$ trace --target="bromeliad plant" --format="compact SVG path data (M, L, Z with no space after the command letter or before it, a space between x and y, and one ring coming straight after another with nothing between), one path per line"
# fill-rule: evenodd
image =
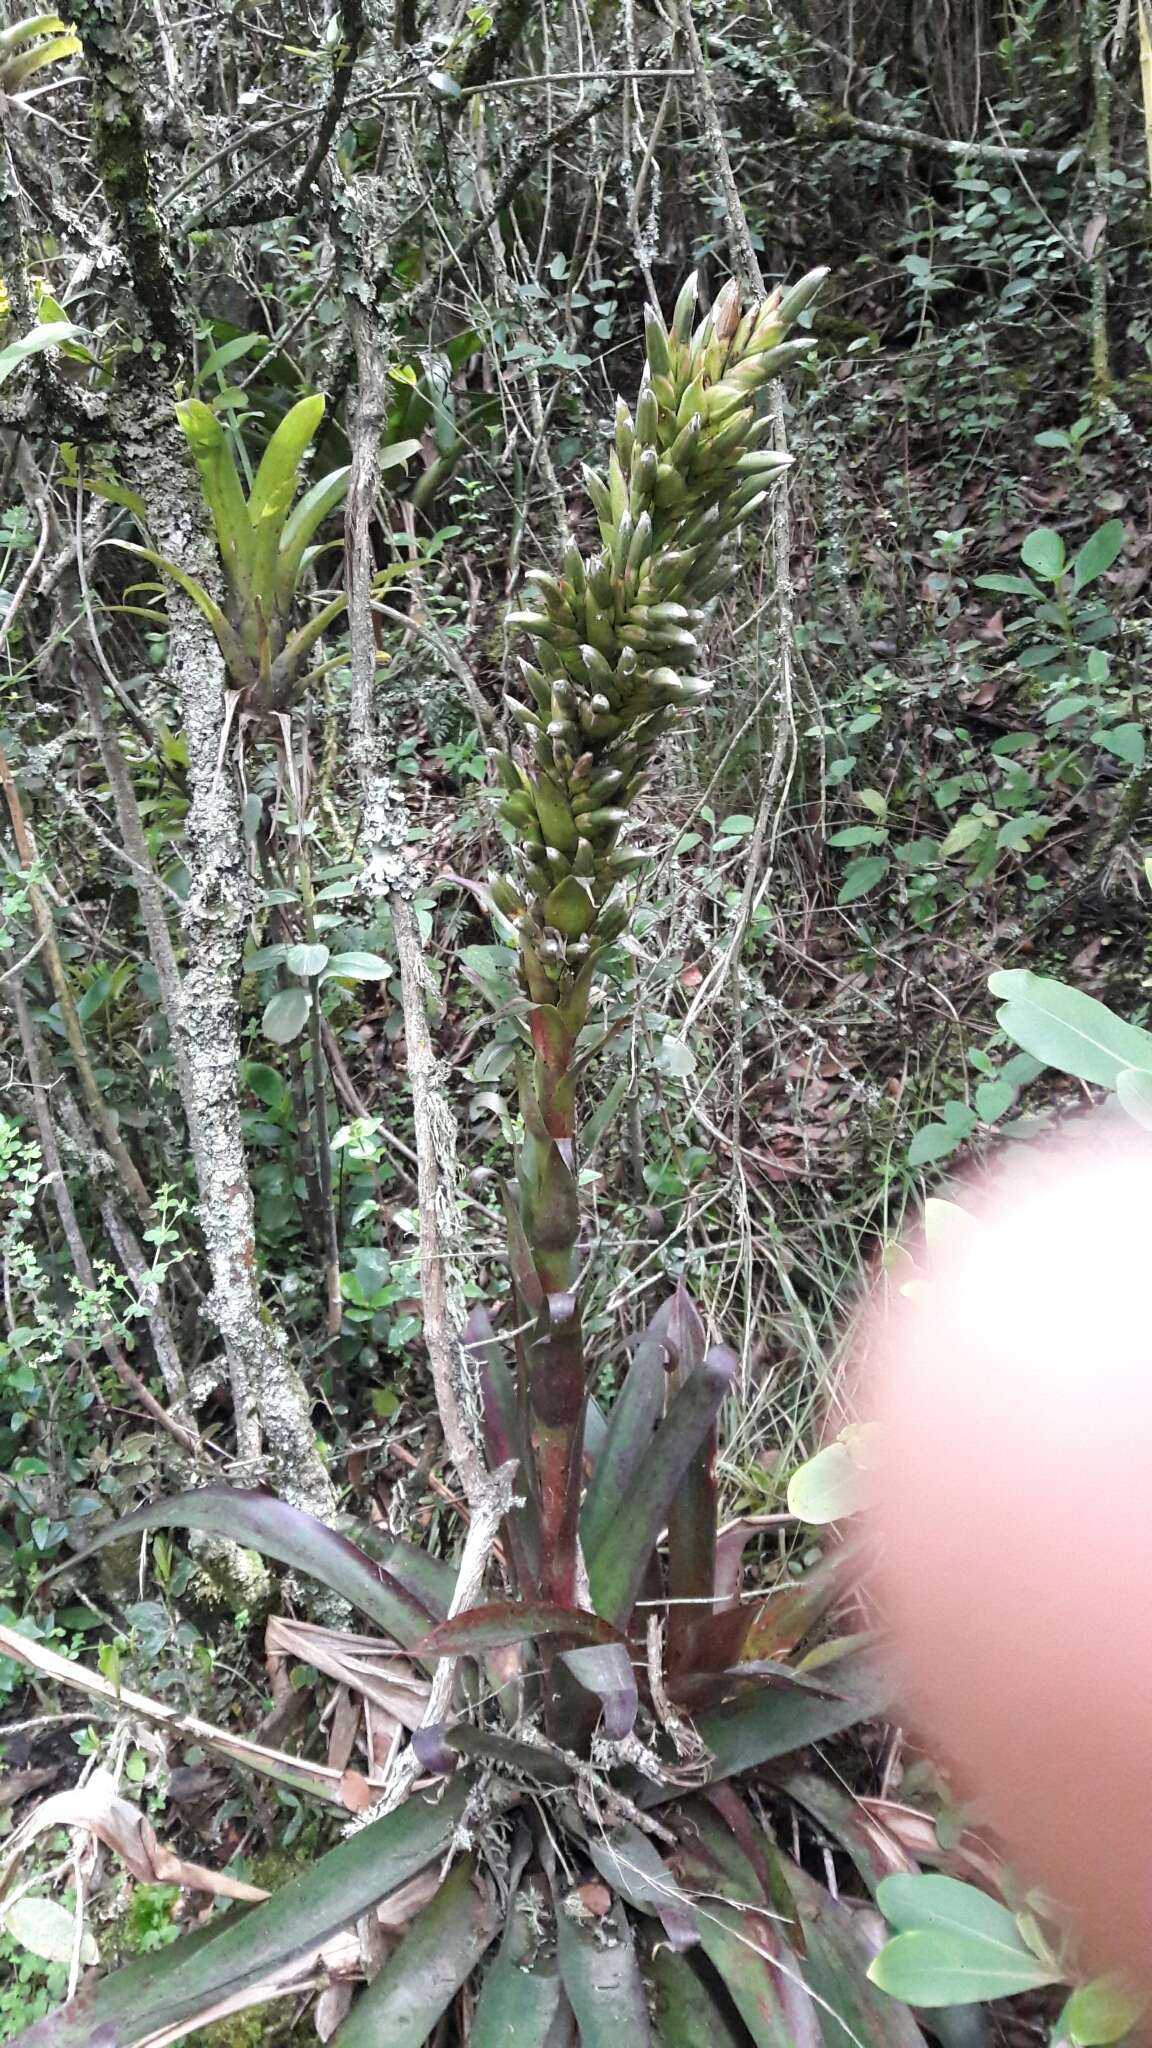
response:
M537 708L520 707L531 754L501 760L515 871L493 887L501 931L518 945L523 981L523 1139L509 1212L512 1314L506 1331L476 1311L466 1334L490 1466L516 1469L498 1555L504 1595L456 1613L452 1571L400 1540L379 1551L367 1530L338 1534L269 1496L214 1487L146 1507L107 1533L181 1526L230 1539L322 1581L396 1646L295 1624L305 1661L355 1684L351 1660L375 1652L370 1681L411 1729L411 1771L365 1777L265 1751L198 1722L194 1739L331 1803L385 1808L269 1901L108 1977L21 2038L28 2048L135 2048L174 2040L200 2019L291 1988L333 1958L332 1941L362 1915L408 1928L331 2036L337 2048L420 2048L485 1957L479 1989L453 2039L475 2048L720 2044L725 2048L922 2048L912 2015L868 1984L866 1928L779 1847L773 1813L814 1813L872 1884L910 1861L880 1827L864 1838L851 1804L832 1786L814 1803L803 1771L738 1791L736 1781L880 1709L884 1676L857 1638L790 1658L831 1606L841 1577L835 1564L750 1600L741 1586L745 1528L720 1530L715 1458L718 1409L733 1383L733 1354L707 1344L701 1317L679 1285L639 1339L608 1415L590 1398L581 1335L575 1089L591 1051L587 1022L595 970L628 918L620 835L660 737L704 691L696 637L724 576L722 544L782 465L765 451L751 396L785 359L784 331L820 279L743 314L731 286L693 333L694 284L682 291L670 330L650 320L647 370L634 419L621 407L608 483L590 479L604 550L587 563L571 550L560 579L537 578L538 603L520 619L537 647L527 678ZM0 1647L50 1668L43 1651L0 1629ZM428 1686L444 1659L460 1661L450 1692ZM127 1709L162 1719L166 1710L125 1693ZM394 1683L397 1654L410 1678L407 1706Z
M223 608L181 567L147 547L121 543L175 580L210 622L234 688L251 711L283 712L326 667L306 671L306 657L322 634L343 614L344 595L331 599L303 625L294 624L302 577L315 556L314 535L346 493L349 467L338 468L311 485L296 502L302 468L325 414L325 399L318 393L296 402L272 435L247 494L244 489L225 425L213 407L194 397L176 406L177 416L195 463L216 538L226 590ZM381 451L381 467L404 463L419 447L417 440L395 442Z
M80 51L80 42L60 16L50 13L22 19L0 30L0 94L9 99L15 98L34 75L47 65L63 61Z
M607 477L585 468L584 478L598 520L601 548L589 561L570 546L560 576L535 574L529 609L512 614L508 624L530 637L535 660L519 663L530 701L505 700L528 741L530 758L494 757L505 794L500 813L513 830L514 870L491 884L499 925L517 947L534 1057L522 1070L520 1103L524 1126L516 1195L508 1203L511 1265L517 1307L519 1384L531 1449L541 1541L516 1563L545 1596L571 1607L579 1581L577 1514L586 1380L579 1323L575 1089L587 1053L578 1052L598 963L628 922L627 877L647 856L619 842L662 737L712 689L701 669L699 638L708 603L731 578L725 550L734 531L758 509L789 460L770 446L772 417L755 413L754 394L815 339L786 340L789 327L814 298L826 273L815 270L792 289L742 313L739 286L731 281L694 331L698 285L693 275L679 293L670 328L647 308L646 363L634 416L620 399ZM724 1390L724 1370L715 1362L677 1392L686 1404L716 1410ZM590 1565L593 1604L617 1621L627 1598ZM675 1537L674 1596L700 1595L685 1562Z

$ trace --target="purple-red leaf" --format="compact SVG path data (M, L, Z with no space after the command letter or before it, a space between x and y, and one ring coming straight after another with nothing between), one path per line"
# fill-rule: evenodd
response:
M459 1655L477 1655L534 1638L562 1636L582 1645L622 1645L621 1633L594 1613L541 1601L503 1602L478 1605L439 1625L414 1646L418 1655L431 1658Z
M630 1905L659 1919L673 1948L679 1951L696 1944L700 1937L697 1911L648 1835L630 1823L619 1823L606 1832L597 1830L588 1833L587 1852L596 1869Z
M674 1295L659 1308L636 1346L624 1381L609 1413L604 1440L597 1453L581 1516L581 1536L586 1554L597 1549L618 1518L622 1501L627 1501L633 1476L647 1455L661 1416L667 1387L668 1327L677 1303Z
M620 1741L630 1733L634 1725L638 1706L638 1690L631 1658L626 1645L618 1640L609 1643L566 1649L561 1654L562 1661L581 1686L601 1701L603 1733L612 1741Z
M706 1443L717 1413L735 1374L737 1359L727 1347L713 1347L699 1370L692 1374L675 1395L613 1523L585 1553L594 1608L619 1627L626 1626L647 1569L692 1460Z
M301 1511L263 1491L211 1486L144 1506L104 1527L81 1553L69 1560L69 1569L94 1552L136 1530L181 1527L221 1536L314 1578L346 1600L407 1649L412 1647L434 1618L427 1606L345 1537Z
M562 1073L568 1065L574 1042L573 1033L559 1010L552 1005L543 1004L534 1006L529 1015L529 1022L536 1051L546 1068L554 1075Z

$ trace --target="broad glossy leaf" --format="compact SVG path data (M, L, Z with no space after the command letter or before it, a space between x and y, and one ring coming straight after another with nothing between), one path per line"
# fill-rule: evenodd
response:
M383 470L403 465L414 455L420 452L421 444L418 439L408 438L381 445L378 456L379 468Z
M877 1888L877 1901L883 1914L898 1933L920 1929L937 1929L989 1939L1018 1948L1025 1947L1014 1915L1000 1902L976 1887L939 1873L901 1873L886 1877Z
M699 1717L699 1732L714 1758L712 1778L723 1778L801 1749L883 1712L891 1697L891 1674L874 1654L866 1653L829 1664L825 1674L843 1696L834 1699L797 1691L769 1690Z
M788 1483L787 1502L789 1511L802 1521L818 1526L841 1520L866 1508L873 1498L870 1476L852 1441L841 1439L825 1447L793 1473Z
M1125 530L1123 521L1117 518L1108 521L1086 540L1074 558L1073 577L1074 590L1078 593L1114 565L1124 545Z
M1121 1105L1130 1117L1144 1128L1152 1130L1152 1073L1131 1069L1126 1069L1117 1076L1116 1092Z
M1120 1018L1095 999L1055 979L1034 974L1029 969L993 973L988 984L991 993L1003 1001L996 1017L1005 1033L1025 1051L1049 1065L1085 1081L1115 1089L1120 1073L1131 1068L1152 1072L1152 1035Z
M348 1539L307 1514L261 1491L212 1486L146 1505L106 1526L69 1564L70 1569L95 1552L137 1530L180 1527L218 1535L311 1576L342 1597L408 1649L425 1633L434 1617L423 1604Z
M727 2003L718 1979L714 1975L711 1989L704 1969L661 1943L653 1948L647 1971L653 1987L655 2031L660 2048L746 2048L746 2036L731 2020Z
M891 864L884 856L866 856L850 862L845 870L843 880L836 899L838 904L844 906L856 901L872 891L885 877Z
M925 2009L1006 1997L1041 1987L1059 1979L1024 1947L1011 1947L977 1935L923 1928L896 1935L881 1951L868 1968L869 1980L894 1997Z
M1067 2001L1054 2032L1054 2039L1071 2041L1075 2048L1108 2048L1125 2037L1138 2022L1147 2006L1147 1998L1137 1992L1130 1982L1117 1973L1111 1973L1094 1979L1076 1989Z
M253 1986L318 1947L428 1865L450 1839L467 1801L467 1787L451 1781L434 1802L415 1795L402 1807L355 1833L262 1905L244 1913L234 1908L203 1940L191 1939L115 1972L18 2037L19 2048L129 2048L165 2028L189 2027L220 1998Z
M417 1915L395 1951L359 1998L332 2039L335 2048L422 2048L440 2018L498 1931L499 1917L491 1891L476 1887L474 1859L466 1857L459 1862L429 1904Z
M322 978L326 981L337 979L361 981L386 980L392 971L389 963L378 953L352 949L332 955L322 972Z
M593 1606L606 1618L624 1627L629 1617L678 1490L691 1461L704 1444L736 1371L736 1356L725 1347L714 1347L700 1368L678 1389L618 1510L616 1521L585 1551Z
M289 945L285 953L285 965L290 973L306 978L318 977L327 965L331 956L329 947L322 943L311 944L301 943Z
M1044 594L1037 585L1027 578L1015 575L998 573L980 576L974 579L975 587L1005 594L1028 595L1039 601L1044 601Z
M626 1914L620 1906L606 1918L589 1924L579 1915L582 1906L578 1896L557 1901L557 1956L565 1993L575 2016L582 2048L649 2048L651 2037L646 1998Z
M291 986L276 991L266 1004L262 1017L262 1031L273 1044L284 1045L291 1043L299 1036L308 1020L312 1000L310 992L302 986Z
M1146 749L1144 729L1140 724L1130 721L1108 728L1102 728L1093 732L1092 739L1128 766L1139 770L1144 764Z
M1020 550L1021 558L1025 565L1044 581L1055 581L1063 571L1066 565L1065 547L1062 539L1054 529L1039 526L1026 535Z
M23 1948L46 1961L69 1964L74 1952L76 1933L75 1913L53 1898L39 1895L25 1894L17 1898L0 1913L0 1929ZM88 1968L99 1961L99 1952L93 1936L85 1925L80 1939L80 1960Z

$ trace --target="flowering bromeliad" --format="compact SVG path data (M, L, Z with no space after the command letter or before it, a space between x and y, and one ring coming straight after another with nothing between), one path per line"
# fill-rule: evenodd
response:
M509 1207L512 1265L521 1330L519 1372L527 1393L546 1563L540 1591L567 1606L575 1603L578 1567L575 1523L585 1381L577 1299L579 1222L574 1144L575 1047L586 1020L596 961L629 922L628 876L647 856L619 841L660 740L710 689L699 646L709 603L732 578L726 552L732 535L763 503L790 460L771 446L772 418L755 410L755 395L768 381L814 345L814 337L785 338L827 275L820 269L742 314L739 285L731 281L696 328L697 282L691 276L679 294L670 326L646 310L646 362L634 416L620 399L607 478L586 467L583 474L599 525L601 549L588 560L569 546L561 575L533 574L527 608L508 621L533 642L533 659L520 661L525 696L506 699L531 749L527 761L500 753L494 761L505 792L500 815L515 829L514 871L491 882L498 927L517 947L535 1056L520 1085L524 1135L518 1165L518 1197Z
M533 609L518 619L536 643L518 716L532 742L527 761L501 760L516 868L493 887L499 931L519 948L524 995L523 1141L508 1209L515 1315L497 1331L478 1309L464 1338L477 1370L488 1465L515 1464L515 1487L481 1603L464 1605L451 1564L354 1522L340 1535L268 1494L214 1486L147 1505L97 1537L175 1525L226 1537L322 1580L392 1644L388 1656L354 1667L343 1635L309 1626L304 1649L315 1668L386 1687L387 1707L412 1734L396 1773L366 1745L368 1775L273 1751L197 1721L197 1740L312 1797L365 1808L366 1824L242 1920L231 1912L182 1942L108 1975L20 2037L24 2048L141 2048L334 1971L324 1997L343 2011L331 2048L418 2048L430 2038L474 2048L701 2048L925 2048L911 2012L870 1985L871 1924L822 1888L778 1840L773 1805L844 1846L870 1890L905 1854L822 1774L784 1767L784 1758L877 1710L886 1694L883 1668L851 1637L791 1656L826 1614L842 1579L838 1561L745 1599L741 1563L747 1526L720 1529L715 1461L717 1413L734 1368L679 1285L638 1335L607 1414L589 1396L580 1330L574 1093L595 964L627 922L626 873L643 857L619 848L621 830L661 735L706 689L696 642L708 601L724 583L723 544L781 469L750 398L803 344L782 339L821 281L816 275L744 316L730 287L693 334L694 284L682 292L670 330L650 320L646 375L634 418L621 407L608 481L589 476L603 547L591 562L570 551L561 578L537 577ZM738 1782L773 1766L772 1807L766 1780L745 1800ZM443 1692L429 1682L447 1658L462 1664ZM108 1686L54 1657L74 1684ZM403 1935L379 1966L383 1925ZM21 1654L21 1637L0 1628L6 1655ZM351 1973L371 1979L353 2001Z

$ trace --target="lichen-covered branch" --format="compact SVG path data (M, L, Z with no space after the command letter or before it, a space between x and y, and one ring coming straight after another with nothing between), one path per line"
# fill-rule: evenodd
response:
M185 832L189 884L184 917L185 961L178 992L168 989L181 1085L199 1191L199 1214L212 1277L209 1305L224 1345L235 1410L238 1456L256 1477L266 1472L285 1499L329 1519L335 1511L335 1492L316 1445L307 1390L289 1356L286 1341L261 1299L252 1199L239 1102L240 1028L238 993L244 943L254 903L237 791L228 756L230 704L223 658L207 622L178 590L170 595L169 675L182 716L191 800ZM206 586L214 585L218 567L194 476L173 414L171 377L188 358L188 329L166 233L155 199L141 95L147 76L139 43L120 0L81 0L75 17L91 76L93 144L113 230L121 244L144 348L124 361L111 401L120 459L146 502L159 550Z

